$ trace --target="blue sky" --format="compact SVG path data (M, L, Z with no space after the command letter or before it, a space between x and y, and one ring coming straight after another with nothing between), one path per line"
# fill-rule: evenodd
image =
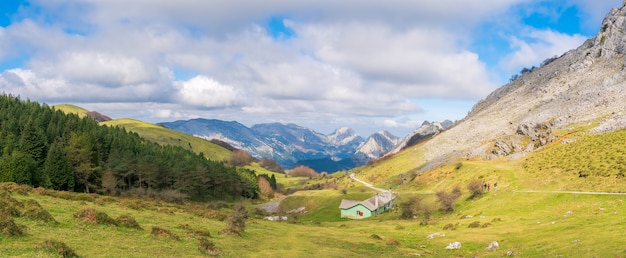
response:
M234 0L230 1L110 0L34 0L24 1L8 0L0 4L0 91L50 104L71 103L118 118L127 117L153 122L170 121L200 117L239 121L247 125L276 122L299 124L323 133L329 133L341 126L351 127L365 137L374 132L386 130L403 137L425 121L457 120L463 118L475 103L506 82L524 67L538 66L543 60L575 48L598 31L604 15L612 8L622 6L620 0L562 0L558 1L504 0L463 1L457 0L423 1L388 0L363 2L358 0L332 1L301 0L297 1L268 0L264 1Z

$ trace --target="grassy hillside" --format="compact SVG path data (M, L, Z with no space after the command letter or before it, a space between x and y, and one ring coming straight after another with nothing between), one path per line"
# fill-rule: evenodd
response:
M166 128L137 120L129 119L118 119L104 122L100 124L110 126L121 126L125 128L129 131L135 132L145 139L161 144L178 146L195 151L197 153L204 153L207 158L214 160L227 160L230 156L230 152L224 148L203 139L186 134Z
M112 126L121 126L125 128L129 131L135 132L145 139L161 144L178 146L195 151L197 153L203 152L206 157L212 160L219 160L226 161L230 156L230 151L229 151L222 147L199 138L155 125L137 120L123 118L125 119L117 119L100 123L103 125ZM73 113L79 115L79 117L85 117L88 111L78 106L67 104L60 104L54 106L55 109L60 110L66 113Z
M68 104L59 104L53 106L54 109L63 111L64 113L71 114L76 114L81 118L86 116L88 112L89 111L85 109L74 105Z

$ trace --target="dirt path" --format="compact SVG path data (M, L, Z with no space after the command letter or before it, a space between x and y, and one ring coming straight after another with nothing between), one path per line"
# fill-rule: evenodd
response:
M551 191L531 190L519 190L513 192L518 193L557 193L574 194L578 194L597 195L626 195L626 193L603 192L598 192L578 191Z
M263 209L267 212L269 213L273 213L277 212L281 201L285 199L288 196L284 196L275 200L265 203L258 205L259 208Z
M357 178L356 178L354 173L351 173L350 176L350 178L356 181L361 183L367 187L368 187L374 190L385 193L386 192L388 192L388 190L383 190L385 189L378 188L368 183Z

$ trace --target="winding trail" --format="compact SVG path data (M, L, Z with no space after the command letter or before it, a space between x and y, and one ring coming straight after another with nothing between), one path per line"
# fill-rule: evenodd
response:
M379 188L376 187L371 184L361 180L357 178L356 178L354 173L351 173L350 176L350 178L358 182L359 182L367 187L368 187L374 190L384 193L389 192L389 190L386 190Z

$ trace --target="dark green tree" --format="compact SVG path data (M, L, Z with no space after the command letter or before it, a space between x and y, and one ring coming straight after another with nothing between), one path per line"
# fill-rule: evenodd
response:
M73 168L71 164L65 151L66 149L62 142L60 140L53 143L50 147L44 166L44 171L50 181L51 187L57 190L73 190L75 185L75 178Z

